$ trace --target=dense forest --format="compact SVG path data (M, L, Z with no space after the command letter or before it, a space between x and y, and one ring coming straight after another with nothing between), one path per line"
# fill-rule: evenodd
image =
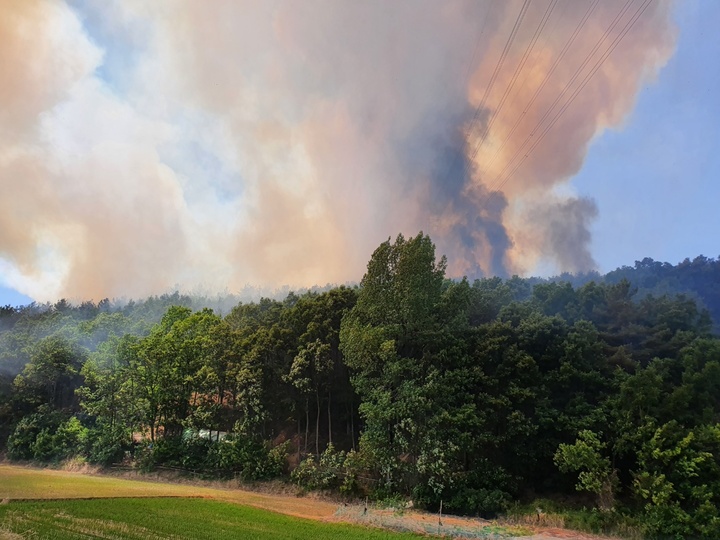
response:
M556 280L488 278L474 281L445 279L445 258L437 258L430 238L420 233L417 237L387 240L373 253L361 284L238 304L223 313L179 293L128 303L92 302L0 308L0 437L10 460L51 461L74 458L104 465L123 462L144 469L165 465L218 476L234 475L250 481L285 476L306 489L333 489L348 495L410 496L416 506L482 516L501 514L515 501L539 497L589 500L599 520L629 519L650 538L720 537L720 339L716 337L720 315L720 261L700 257L675 266L646 259L603 276L561 276Z

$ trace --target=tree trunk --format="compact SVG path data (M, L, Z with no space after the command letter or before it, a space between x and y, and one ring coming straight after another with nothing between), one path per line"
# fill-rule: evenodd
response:
M351 399L350 404L350 419L351 433L352 449L355 450L356 448L355 444L354 423L354 416L353 403Z
M332 391L328 390L328 406L327 410L328 414L328 445L332 444L332 435L331 412L331 392Z
M300 414L298 414L297 419L297 434L298 438L300 437L301 429L301 418ZM297 449L297 453L298 465L300 461L300 446L299 441L298 439Z
M319 451L319 435L320 413L320 408L319 391L316 391L316 408L317 412L316 419L315 447L315 451L319 459L320 452Z
M305 434L304 445L304 452L306 456L308 451L309 428L309 399L310 398L306 397L306 408L305 406L306 414Z

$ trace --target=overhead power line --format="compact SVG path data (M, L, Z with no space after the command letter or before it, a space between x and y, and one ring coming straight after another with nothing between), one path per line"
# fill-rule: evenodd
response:
M513 168L508 175L502 178L502 173L495 179L502 179L498 187L494 191L501 189L543 139L565 112L579 94L585 87L606 60L636 23L649 6L652 0L644 0L644 1L618 35L613 41L573 93L566 103L562 107L524 155L524 156Z
M470 130L477 121L493 86L502 67L509 51L530 5L530 0L525 0L517 16L512 29L494 69L483 96L475 111L472 119L470 123ZM444 178L448 177L457 163L458 156L455 156L445 173ZM465 172L466 160L463 160L463 173Z
M498 105L493 112L490 120L485 127L481 139L477 144L471 159L474 159L485 140L493 125L498 115L501 111L505 103L507 98L517 82L520 73L524 67L541 34L554 10L558 0L551 0L530 42L526 48L520 61L514 72L510 82L506 88Z
M527 136L521 145L506 164L501 173L497 175L492 185L488 186L490 191L496 191L498 188L495 182L504 177L505 173L511 168L514 162L520 155L524 153L526 147L533 139L536 133L555 110L560 103L562 99L567 93L593 57L610 35L627 11L634 0L627 0L622 8L602 35L566 84L540 119L536 125Z
M545 74L543 79L534 92L531 98L521 112L510 130L495 150L489 160L484 166L484 170L489 170L496 160L500 153L517 129L527 112L534 103L561 62L574 43L590 16L601 0L593 0L568 40L565 43L560 53L555 59L549 70Z

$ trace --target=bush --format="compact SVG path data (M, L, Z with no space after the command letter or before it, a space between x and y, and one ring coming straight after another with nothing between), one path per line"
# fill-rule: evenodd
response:
M43 429L37 436L31 447L32 453L32 457L37 460L44 461L49 461L53 459L56 449L55 450L54 438L51 432L47 429Z
M239 473L243 479L256 479L257 462L262 460L264 448L260 447L251 439L244 435L235 434L229 436L224 440L213 444L209 450L210 454L208 462L214 468L218 470L230 472Z
M290 443L281 445L271 450L267 444L247 436L238 434L217 444L217 448L225 458L221 463L230 464L232 469L240 472L241 479L250 481L267 480L282 475L285 465Z
M182 440L180 462L182 467L193 471L213 468L211 453L215 443L207 438L193 436Z
M88 429L82 425L79 419L75 417L71 418L59 426L53 438L55 452L54 459L66 459L73 456L86 454L87 443L88 439Z
M151 451L154 464L161 464L169 466L180 467L182 464L183 452L184 452L182 439L179 437L162 437L156 439L154 443L149 443L148 446Z
M422 481L413 488L413 500L418 506L435 511L442 501L444 507L449 512L470 515L477 515L487 519L492 518L505 511L510 501L513 484L512 479L509 474L500 467L494 466L488 462L482 462L476 469L460 474L449 474L442 489L438 489L438 483L431 483L427 481Z
M302 488L310 490L318 489L320 484L319 474L319 470L314 456L311 455L300 463L298 465L291 473L291 481L295 483Z
M107 466L122 461L126 450L130 450L130 437L120 428L111 428L108 426L98 426L88 431L87 436L87 454L88 460L92 463Z
M301 487L310 490L339 488L345 477L345 469L346 453L343 451L336 451L333 445L329 444L325 451L321 455L318 463L313 455L303 461L295 468L291 474L291 480Z
M370 468L367 456L364 452L352 450L346 453L344 464L343 462L344 477L340 486L340 492L346 495L357 495L366 494L370 491L370 487L367 482L362 481L361 477L362 473L367 475Z
M7 447L9 459L18 460L43 459L51 459L54 452L53 434L58 430L63 420L63 415L54 411L48 412L42 411L24 417L17 425L8 439ZM36 446L38 437L42 438L37 448L38 452L36 457Z
M273 471L273 476L281 476L287 472L287 459L291 449L291 441L286 441L278 445L268 451L268 460L269 470Z
M575 504L570 505L547 499L535 499L531 503L525 504L514 503L508 511L508 517L513 521L525 524L535 524L540 523L546 526L567 528L574 530L635 540L639 540L645 537L638 519L632 517L629 510L623 507L609 511L602 511L596 508L579 507ZM542 518L537 514L541 512Z
M288 442L271 449L266 443L243 434L230 434L224 440L214 441L203 437L195 436L158 439L154 444L149 444L142 449L136 461L142 470L149 470L160 464L180 467L197 472L205 472L213 474L237 474L244 480L253 481L271 479L282 475L284 471L290 443Z

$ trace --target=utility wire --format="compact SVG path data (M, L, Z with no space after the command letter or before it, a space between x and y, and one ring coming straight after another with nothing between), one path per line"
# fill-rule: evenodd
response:
M495 66L493 73L480 103L477 107L469 126L471 126L476 123L484 107L488 96L493 86L508 53L516 36L518 30L524 18L530 4L530 0L525 0L516 18L515 22L501 54ZM445 180L449 175L457 163L458 158L457 154L448 167L444 175ZM465 172L467 160L463 160L463 173Z
M597 62L568 100L539 137L520 161L515 166L510 173L501 182L498 189L502 187L517 170L527 158L530 154L540 143L545 136L564 113L577 96L584 88L606 60L636 23L649 6L652 0L644 0L644 2L636 11L631 19Z
M596 43L593 48L558 95L530 133L525 139L520 147L513 155L504 168L498 175L491 186L489 186L489 191L497 191L498 187L494 184L504 177L506 172L512 167L515 160L524 152L527 145L534 137L537 131L541 129L543 125L558 106L562 100L598 50L605 42L628 10L634 0L627 0L620 12L615 17L601 37ZM532 144L533 148L537 145Z
M498 105L493 112L490 120L483 131L482 137L476 146L471 159L475 158L480 148L485 141L498 115L502 110L507 98L517 82L519 75L528 59L548 21L556 5L558 0L551 0L530 42L526 48L520 61L514 72L510 82L506 88Z
M570 37L553 63L549 70L545 74L543 79L536 89L528 103L524 106L523 110L508 133L497 148L484 168L487 170L493 165L500 153L516 130L528 111L540 94L564 57L570 49L579 35L581 30L584 26L592 13L601 0L593 0Z
M485 3L486 7L481 28L477 38L475 41L475 46L469 63L466 72L463 82L463 88L467 85L474 65L481 46L482 40L489 18L490 12L495 3L489 1Z

